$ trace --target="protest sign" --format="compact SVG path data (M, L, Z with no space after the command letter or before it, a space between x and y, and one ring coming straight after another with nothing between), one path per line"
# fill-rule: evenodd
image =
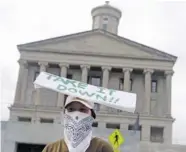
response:
M78 81L61 77L45 72L41 72L34 82L34 85L37 86L46 88L65 94L78 97L92 102L97 103L114 108L130 112L134 112L136 105L136 94L110 89L95 86L91 85Z

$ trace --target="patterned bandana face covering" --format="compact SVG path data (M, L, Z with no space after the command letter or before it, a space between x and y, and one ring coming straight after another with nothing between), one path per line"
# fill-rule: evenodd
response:
M79 112L78 111L72 112L67 112L66 110L64 117L64 139L67 145L69 152L85 152L89 146L92 138L92 124L94 120L93 117L85 113Z

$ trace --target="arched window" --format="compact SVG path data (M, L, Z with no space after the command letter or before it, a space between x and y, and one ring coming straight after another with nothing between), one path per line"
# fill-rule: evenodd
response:
M102 26L103 30L107 30L108 20L108 18L107 17L103 17L103 22Z

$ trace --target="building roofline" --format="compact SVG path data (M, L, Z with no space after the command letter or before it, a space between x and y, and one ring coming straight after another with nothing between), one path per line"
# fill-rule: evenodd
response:
M173 55L160 50L146 45L135 41L129 39L118 35L114 34L110 32L106 31L108 33L111 35L113 35L113 36L122 40L126 43L129 43L127 44L132 45L142 49L145 51L149 52L150 51L156 51L154 52L159 53L162 55L168 56L167 55L175 60L172 60L176 62L177 58L178 57Z
M47 41L51 41L60 39L64 39L78 36L82 34L86 34L92 32L92 31L96 31L98 29L92 29L94 30L89 30L81 32L69 34L61 36L53 37L41 40L31 42L20 44L17 45L18 48L27 46L34 45L40 43L44 43L42 42L47 43L49 42Z
M175 63L177 59L177 57L168 53L164 52L159 50L143 44L131 40L117 35L101 29L95 29L91 30L75 33L62 36L55 37L42 40L32 42L28 43L22 44L17 45L18 50L21 50L27 47L30 47L34 45L41 44L45 44L51 42L51 41L62 40L78 37L79 35L83 35L91 33L100 33L104 34L113 38L129 45L131 45L140 48L140 49L149 53L153 53L156 52L156 54L162 56L166 57L171 61Z
M120 18L122 15L122 11L119 9L115 7L110 5L104 5L106 4L99 6L95 7L91 10L91 14L93 14L93 12L99 9L105 8L112 9L120 14Z

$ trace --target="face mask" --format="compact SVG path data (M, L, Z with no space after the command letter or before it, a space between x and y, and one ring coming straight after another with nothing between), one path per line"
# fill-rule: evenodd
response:
M64 119L64 139L67 145L69 152L85 152L89 146L92 138L92 129L93 117L87 114L76 111L74 112L65 112Z

